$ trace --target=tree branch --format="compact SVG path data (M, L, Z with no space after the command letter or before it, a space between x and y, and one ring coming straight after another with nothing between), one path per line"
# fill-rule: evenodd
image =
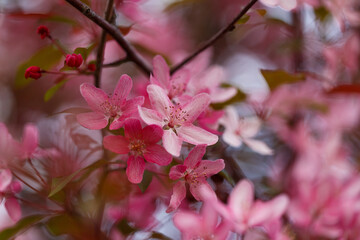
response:
M94 73L95 83L95 87L100 88L100 84L102 69L104 54L105 45L106 41L106 36L107 32L103 29L101 34L100 41L97 54L96 63L96 68ZM114 0L108 0L104 16L105 20L111 23L112 14L113 10Z
M152 71L151 67L148 64L145 59L144 59L138 54L133 46L126 40L118 28L111 24L101 17L99 16L85 4L79 0L65 0L70 4L78 10L84 15L92 21L103 29L110 35L114 38L127 54L128 59L135 63L145 74L150 75Z
M252 0L252 1L248 3L236 17L228 25L221 29L214 35L208 40L201 45L195 52L190 55L180 63L175 66L171 69L171 74L175 73L177 71L181 68L188 63L199 54L212 45L219 39L224 36L227 32L234 30L236 22L243 17L258 0Z

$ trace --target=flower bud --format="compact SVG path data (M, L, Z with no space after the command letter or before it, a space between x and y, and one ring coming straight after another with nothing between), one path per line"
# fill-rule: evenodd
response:
M96 65L94 63L90 63L90 65L89 63L87 67L89 71L95 71L96 69Z
M29 78L37 79L41 77L42 75L40 67L36 66L32 66L28 68L27 68L25 72L25 77L26 79Z
M66 61L65 59L66 64L70 67L74 67L77 68L82 64L83 60L82 56L80 55L82 54L76 54L72 53L74 54L68 54L66 57Z
M47 37L50 37L49 29L46 26L42 25L37 28L37 32L40 36L42 40L43 39Z

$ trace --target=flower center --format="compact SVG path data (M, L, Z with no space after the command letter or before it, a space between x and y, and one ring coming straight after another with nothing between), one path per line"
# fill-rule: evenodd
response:
M117 117L115 116L120 116L121 114L121 110L119 106L113 104L108 101L104 101L106 102L103 102L100 106L104 111L106 114L107 115L113 118Z
M133 155L143 155L144 151L146 147L146 143L145 145L144 141L140 140L136 139L138 140L135 140L131 141L129 145L130 153Z
M178 127L180 126L188 120L189 114L188 115L187 111L183 110L181 105L178 103L177 105L173 106L165 107L165 110L168 111L168 118L163 120L165 123L165 127L172 128Z

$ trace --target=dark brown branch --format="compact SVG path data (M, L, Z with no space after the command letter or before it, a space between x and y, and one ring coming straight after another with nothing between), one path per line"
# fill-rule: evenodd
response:
M181 68L188 63L199 54L212 45L219 39L224 36L227 32L234 30L236 22L244 16L257 1L258 0L253 0L245 6L242 10L233 20L233 21L223 28L221 29L214 35L208 40L201 45L195 52L190 55L180 63L175 66L171 69L171 74L175 73L177 71Z
M121 59L120 59L113 62L112 62L105 64L102 65L103 68L113 67L118 66L129 61L130 60L126 57Z
M70 4L77 9L84 15L95 23L103 29L110 35L114 38L114 39L123 49L127 53L127 57L139 67L145 74L150 75L152 71L151 67L148 64L145 59L144 59L137 53L135 49L124 37L118 28L99 16L85 4L79 0L65 0Z
M100 88L100 84L102 69L104 54L105 45L106 41L106 36L107 32L103 29L101 34L100 41L98 48L97 56L96 61L96 68L94 73L95 83L95 87ZM113 10L114 0L108 0L104 16L105 20L111 23L111 21Z
M293 30L293 35L295 44L294 55L293 53L294 70L295 72L304 70L304 57L302 52L304 44L303 41L303 32L302 19L302 15L301 8L298 9L292 12Z

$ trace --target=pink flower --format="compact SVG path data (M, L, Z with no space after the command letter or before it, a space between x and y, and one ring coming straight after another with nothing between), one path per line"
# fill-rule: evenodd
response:
M170 76L170 69L165 61L162 56L158 55L153 58L153 70L154 76L150 76L150 80L151 84L157 85L164 89L169 98L172 99L176 97L180 97L185 91L188 83L190 79L187 70L181 70L174 74L174 76Z
M104 128L107 126L109 119L111 122L109 129L112 130L122 127L124 121L135 113L138 105L142 105L144 101L144 97L140 96L129 100L125 100L129 94L132 87L132 81L130 76L123 74L117 84L112 96L108 96L104 91L91 85L92 84L85 83L80 86L81 93L92 110L93 112L78 114L77 117L78 122L83 126L87 128L96 130Z
M288 11L294 9L297 5L297 1L295 0L261 0L262 3L269 6L273 7L278 6Z
M196 214L190 211L182 211L175 214L173 218L174 224L182 233L182 239L186 240L197 239L215 239L220 240L227 239L227 237L231 228L231 224L226 221L218 222L219 215L218 214L211 204L205 202L200 210L200 214Z
M257 133L261 126L260 120L255 117L249 118L244 118L240 119L234 107L228 107L226 110L226 114L220 122L225 126L225 130L222 136L224 141L231 146L236 147L240 147L243 142L253 150L261 154L266 155L271 155L273 152L266 144L259 140L253 139L253 138Z
M5 200L5 207L9 215L13 221L17 222L21 217L21 210L20 205L16 199L14 198L14 194L15 194L21 191L21 186L19 182L12 182L12 174L10 170L8 169L0 169L0 198L1 202L4 198Z
M171 167L169 175L170 179L175 180L182 179L176 183L173 189L173 194L171 197L170 203L167 212L171 212L178 208L182 201L186 195L186 190L185 183L188 183L190 186L190 191L196 200L201 200L200 189L204 187L209 189L209 191L213 191L211 187L207 182L206 179L211 176L219 172L224 169L225 165L223 159L218 159L214 161L206 160L201 160L206 150L206 145L196 145L185 160L183 165L178 165Z
M166 150L174 156L179 156L183 140L184 141L195 145L200 144L205 144L210 145L215 144L218 140L217 136L199 127L194 126L193 123L198 117L208 106L210 102L210 98L208 94L202 93L197 95L184 105L179 104L175 105L171 102L169 98L162 88L156 85L151 84L147 88L151 104L154 110L140 107L138 108L140 116L145 123L150 124L156 124L164 129L163 144Z
M250 228L257 226L261 226L280 218L285 212L290 201L286 195L280 195L270 201L264 202L258 200L254 202L254 186L249 180L241 180L235 187L229 197L228 203L227 207L211 196L211 192L206 189L201 188L201 193L205 201L210 201L223 217L233 223L233 230L241 235Z
M103 142L105 148L119 154L129 154L128 163L127 161L128 166L126 171L129 181L133 183L141 183L145 167L144 159L149 162L164 166L168 165L172 161L172 157L162 146L155 144L162 139L161 138L163 134L163 130L159 127L155 125L151 125L147 126L142 129L140 121L136 119L127 119L124 124L125 136L106 136Z

